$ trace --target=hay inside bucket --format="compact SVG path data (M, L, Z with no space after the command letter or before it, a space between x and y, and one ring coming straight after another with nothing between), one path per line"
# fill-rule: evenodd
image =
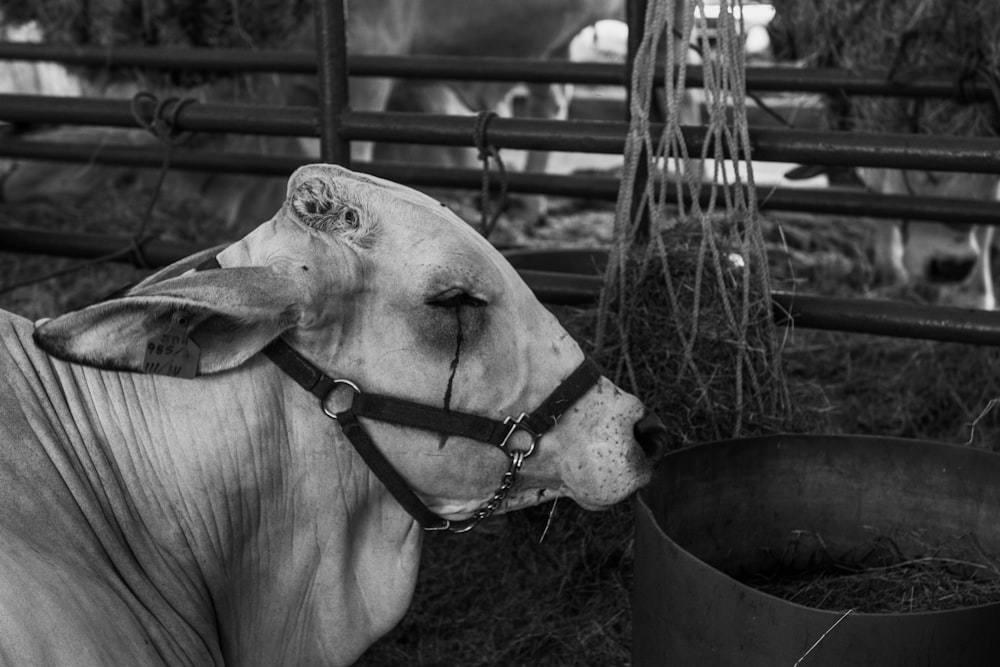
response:
M740 576L740 580L757 589L783 599L814 608L836 611L851 610L866 613L905 613L949 610L1000 602L1000 555L986 553L972 534L934 541L917 529L891 535L881 535L839 551L828 548L821 535L800 533L791 536L782 553L774 553L775 561L770 569ZM795 560L801 562L803 551L810 554L807 567L792 563L790 555L795 553Z

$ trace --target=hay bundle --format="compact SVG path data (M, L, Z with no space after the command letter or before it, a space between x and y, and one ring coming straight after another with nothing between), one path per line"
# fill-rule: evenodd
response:
M740 298L749 269L740 251L739 227L735 220L719 217L709 233L691 221L674 221L675 225L658 233L649 243L633 249L626 259L623 281L628 287L611 307L615 313L615 326L609 330L599 357L606 367L615 369L631 389L659 414L680 445L794 428L784 411L784 381L775 357L771 306L768 293L752 283L752 293ZM717 252L721 262L708 259Z
M890 81L906 82L928 77L954 78L957 92L965 82L984 79L995 82L1000 68L1000 3L989 0L774 0L776 11L776 42L788 44L788 54L817 66L841 67L858 72L889 69ZM1000 126L996 103L963 104L959 99L908 100L903 98L858 97L851 99L845 128L874 132L908 132L926 134L980 136L996 135Z
M304 28L311 30L311 2L307 0L91 0L87 2L76 0L0 0L0 11L6 24L15 25L36 22L42 32L44 41L55 44L110 47L117 46L209 47L262 49L287 47ZM161 85L189 87L219 78L219 74L203 72L165 72L159 77ZM94 68L79 68L74 72L86 78L94 78L98 73ZM132 80L135 73L123 71L112 74L112 80Z
M625 168L616 214L614 239L595 332L597 354L619 382L642 397L672 426L676 440L682 443L745 435L781 428L789 412L771 311L767 258L754 196L742 78L744 69L743 28L734 12L737 2L723 0L714 31L700 17L697 35L705 66L709 135L699 155L691 155L680 130L681 105L686 101L683 64L696 16L705 17L703 1L649 3L643 42L638 51L632 84L631 123L627 139ZM654 138L648 118L654 95L653 64L664 53L667 118L662 136ZM674 182L677 200L667 201L668 182ZM702 188L711 188L711 197L699 199ZM714 171L702 180L711 158Z
M49 42L63 44L107 46L120 45L143 45L147 46L261 48L282 46L302 25L305 18L311 14L311 2L304 0L94 0L85 3L75 0L0 0L0 9L6 22L14 24L37 22Z

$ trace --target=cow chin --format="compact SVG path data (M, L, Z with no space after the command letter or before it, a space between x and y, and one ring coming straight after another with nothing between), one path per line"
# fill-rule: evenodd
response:
M596 486L592 483L576 486L565 483L557 488L514 488L504 503L502 511L506 513L521 510L560 498L566 498L574 501L584 509L590 511L599 511L606 510L623 501L650 482L652 475L652 468L645 468L632 474L622 473L620 477Z
M607 467L600 465L578 468L564 478L564 484L557 494L571 499L583 508L590 511L604 510L626 499L650 482L652 477L652 466L641 458L630 454L625 456L624 465ZM605 459L598 459L599 463L604 463Z
M625 500L651 481L651 471L646 471L628 479L617 480L613 483L609 483L596 489L587 489L583 491L568 487L563 495L573 500L584 509L590 511L598 511L608 509L614 505Z

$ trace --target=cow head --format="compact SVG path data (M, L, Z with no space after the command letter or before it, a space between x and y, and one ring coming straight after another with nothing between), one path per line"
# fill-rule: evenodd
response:
M902 226L879 223L879 231L875 240L875 264L882 278L894 283L913 283L941 285L943 298L954 305L967 305L988 308L995 307L990 261L990 249L993 233L992 227L930 221L912 221ZM997 198L997 179L995 175L863 168L858 170L859 176L869 189L882 194L942 197L989 201Z
M200 258L189 259L156 274L120 298L98 304L39 326L35 338L53 356L102 368L141 372L146 340L167 329L177 312L185 312L187 333L200 347L199 374L227 373L239 368L279 335L330 377L349 378L363 390L498 419L533 410L585 358L579 347L496 250L440 203L411 189L331 165L312 165L300 169L289 180L286 203L273 218L218 254L221 270L190 271ZM660 428L648 428L642 403L603 378L545 436L508 497L507 510L566 495L588 508L602 508L625 498L649 479L652 463L662 450ZM372 438L430 508L449 519L467 516L491 497L506 466L505 457L493 447L428 431L377 423L370 426Z

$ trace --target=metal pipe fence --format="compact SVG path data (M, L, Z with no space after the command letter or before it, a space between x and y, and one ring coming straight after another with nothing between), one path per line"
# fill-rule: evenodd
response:
M262 71L319 76L319 108L191 103L176 116L179 131L321 137L323 159L347 163L351 141L381 141L472 146L474 118L348 111L347 76L386 76L436 79L590 83L601 85L623 85L628 68L617 65L541 62L493 58L471 59L408 57L345 56L343 0L316 0L318 53L287 53L117 48L112 50L0 43L0 59L52 60L70 65L187 68L220 71ZM753 128L751 134L753 160L814 164L1000 173L1000 139L815 132L800 130ZM1000 314L959 309L774 293L775 318L802 326L977 343L1000 342ZM996 224L997 203L839 193L827 191L758 188L762 210L812 211L887 218L946 219L979 224ZM951 98L957 94L956 82L942 79L890 83L881 72L859 75L833 71L751 68L747 74L747 90ZM621 154L628 124L616 122L535 120L500 117L490 124L489 142L501 148ZM129 101L0 94L0 120L27 124L42 123L137 127ZM14 138L0 139L0 156L154 167L162 164L162 151L128 146L51 145ZM0 247L25 252L56 252L79 258L101 257L131 244L131 239L1 228ZM173 168L285 175L302 162L298 157L208 153L178 148L170 155ZM509 188L514 191L590 196L613 201L617 195L617 180L608 178L509 173ZM414 185L479 188L480 172L372 163L364 166L374 174ZM601 278L522 270L530 286L549 302L586 303L594 297ZM197 249L152 239L142 244L144 260L155 265L176 260ZM987 82L976 82L962 91L970 101L993 99ZM692 154L702 150L705 128L685 127L683 131ZM691 86L701 85L700 68L688 68Z
M996 312L878 300L839 298L774 291L772 295L775 321L780 325L892 336L982 345L996 345L1000 340L1000 313ZM105 257L130 246L133 240L127 237L4 228L0 226L0 246L8 250L38 254L52 254L55 247L61 256L85 259ZM603 281L599 275L586 276L519 268L520 275L541 300L554 304L584 306L596 303ZM150 269L167 265L203 249L199 246L153 239L141 244L142 260ZM138 264L140 258L135 255L123 254L114 260Z
M1000 225L1000 202L854 192L847 196L835 189L777 188L762 186L756 188L756 197L762 212L799 212L857 216L889 220L902 219L936 221L947 219L955 223L991 225ZM162 167L164 153L163 148L89 143L65 143L8 138L0 140L0 157L18 159L155 168ZM262 176L285 176L303 163L302 157L293 155L264 155L257 153L213 152L173 147L171 154L171 169L184 171L223 172ZM620 182L613 176L584 175L536 174L509 172L507 177L507 191L528 194L547 194L607 201L616 201ZM356 164L362 170L377 176L419 187L474 189L482 186L482 175L479 170L377 162ZM670 184L666 195L671 201L677 197L676 188ZM494 180L490 185L497 191L501 185ZM709 194L706 190L702 203L707 203ZM690 201L688 193L684 192L685 201Z
M317 53L313 51L248 51L240 49L120 47L108 48L9 42L0 44L0 59L34 62L52 62L73 66L185 70L234 73L261 72L310 75L317 74ZM585 85L623 86L626 82L626 70L623 64L577 62L497 57L409 56L346 55L347 70L351 76L463 81L500 81L526 83L569 83ZM783 92L928 98L954 98L972 102L990 101L994 92L987 81L960 81L936 75L916 80L899 80L889 77L889 70L860 72L844 70L777 66L773 67L747 67L746 72L746 90L754 92ZM695 88L704 86L703 67L687 66L686 83Z
M758 161L989 173L1000 174L1000 138L960 137L750 128L751 158ZM489 142L499 148L607 154L622 154L628 124L613 121L555 120L517 118L497 118L490 123ZM203 103L185 105L176 116L176 126L179 131L318 137L322 119L330 120L313 107L300 107ZM476 117L399 112L348 111L336 114L340 141L382 141L455 146L473 146ZM137 127L130 100L2 94L0 98L0 120L20 124L42 123ZM681 131L692 155L700 153L706 140L706 128L686 125ZM657 141L663 125L651 125L652 140Z

